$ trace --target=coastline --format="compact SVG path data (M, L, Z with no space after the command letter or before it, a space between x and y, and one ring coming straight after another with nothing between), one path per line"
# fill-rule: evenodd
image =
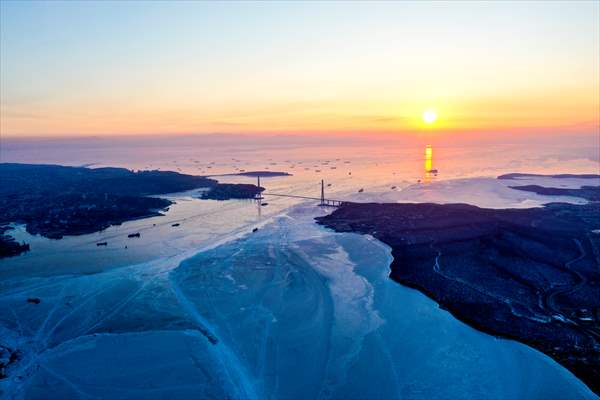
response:
M236 199L252 199L264 189L251 184L223 184L203 176L188 175L167 171L133 171L123 168L100 168L96 169L50 165L2 163L0 167L0 226L12 223L23 223L30 235L38 234L51 239L94 233L128 221L163 215L174 202L163 197L169 193L198 189L206 189L200 198L221 200ZM20 245L5 235L5 230L0 230L0 258L17 255L29 249L27 243Z
M524 343L517 337L511 337L503 335L499 335L485 326L479 325L460 314L438 302L434 293L416 285L410 281L392 276L392 265L394 258L392 254L393 248L376 237L370 234L353 233L347 232L353 235L364 236L371 239L375 243L380 246L388 253L388 264L386 273L386 277L404 288L415 292L433 302L439 309L448 314L457 321L473 331L502 341L511 342L520 345L526 346L528 350L534 352L549 363L559 366L560 370L578 382L582 390L588 393L596 399L600 399L600 395L591 390L589 386L578 376L555 359L537 348ZM322 226L322 228L330 231L337 232L326 227Z
M477 258L467 258L478 248L474 241L489 234L485 229L472 227L473 232L451 226L462 223L455 218L469 218L468 213L463 217L446 216L444 209L457 211L459 216L467 205L389 204L348 204L338 209L327 217L317 218L318 223L338 232L352 232L360 234L370 234L391 247L394 260L390 264L390 278L401 284L418 290L439 304L440 308L448 311L459 320L487 334L519 341L543 352L570 370L598 394L597 378L600 371L598 345L584 329L594 329L581 319L580 327L562 323L560 319L554 319L555 310L565 310L564 299L557 307L550 288L551 303L540 308L533 304L527 306L528 296L523 294L513 299L511 292L517 293L527 287L524 282L514 284L515 288L497 277L508 274L505 263L500 272L486 272L486 267L479 271ZM419 220L433 208L443 210L433 214L440 218L448 218L448 222L441 221L439 226L448 226L437 235L431 226L427 227L427 220ZM450 272L435 271L443 251L434 249L434 245L448 250L448 254L444 260L444 269L450 268ZM463 272L469 267L476 268L473 273L479 283L472 287L469 272ZM577 343L589 347L587 351L577 350ZM513 278L507 275L506 279L520 279L518 269ZM490 224L483 219L476 224ZM454 264L460 264L467 262L462 269ZM400 212L390 212L394 209L404 209ZM441 233L453 229L455 233ZM575 317L560 317L569 320ZM500 209L492 213L503 213ZM465 244L459 246L461 239ZM545 318L543 322L537 318ZM565 249L560 251L574 251Z

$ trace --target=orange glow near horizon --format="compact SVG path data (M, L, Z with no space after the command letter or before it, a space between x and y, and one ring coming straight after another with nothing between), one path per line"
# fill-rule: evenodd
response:
M423 108L418 101L371 101L334 100L317 102L295 102L252 104L232 104L228 107L208 104L202 107L195 107L154 104L141 105L133 104L127 107L119 102L94 106L76 105L56 105L46 108L27 111L1 104L0 130L3 136L26 136L148 134L243 133L320 133L325 132L418 133L424 129L438 135L459 132L509 132L513 130L528 130L532 133L553 131L572 131L583 133L597 134L600 126L600 102L588 93L574 94L570 96L551 95L544 101L542 95L523 96L516 99L498 98L476 99L448 99L443 102L444 115L433 123L426 123L423 119Z

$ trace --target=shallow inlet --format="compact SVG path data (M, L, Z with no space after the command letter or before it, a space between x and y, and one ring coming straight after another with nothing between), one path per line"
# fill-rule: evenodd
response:
M314 209L298 208L287 217L280 218L261 233L193 257L171 273L181 281L183 290L211 322L218 336L238 354L258 392L268 398L481 398L496 399L519 398L597 398L583 383L547 356L520 343L498 339L479 332L456 320L419 292L399 285L388 278L390 253L387 247L374 239L353 234L335 234L313 225Z

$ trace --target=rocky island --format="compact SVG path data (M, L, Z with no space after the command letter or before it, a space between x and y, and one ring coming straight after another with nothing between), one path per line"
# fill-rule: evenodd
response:
M5 234L6 230L7 231L13 228L5 224L5 226L0 226L0 257L5 256L12 256L20 254L24 252L29 251L29 245L19 243L11 237Z
M465 204L369 204L345 203L329 215L317 218L318 223L339 232L353 232L372 235L391 247L393 259L390 277L401 284L420 290L457 318L477 329L493 335L514 339L542 351L570 370L600 395L600 233L600 203L577 205L552 203L540 208L520 209L487 209Z
M241 199L251 199L266 189L252 184L218 184L202 194L201 198L204 199L220 200Z
M213 189L222 198L251 198L262 189L252 185L220 184L215 180L200 176L195 176L165 171L139 171L135 172L122 168L92 168L29 164L6 164L0 164L0 226L13 222L26 224L26 230L32 234L38 234L50 238L59 239L65 235L75 235L91 233L129 220L160 215L172 202L166 199L152 196L201 188ZM14 255L27 250L28 246L14 241L4 233L8 230L3 228L0 232L0 257Z
M291 176L292 174L286 172L276 171L249 171L245 172L240 172L232 175L242 176L255 177L272 177Z

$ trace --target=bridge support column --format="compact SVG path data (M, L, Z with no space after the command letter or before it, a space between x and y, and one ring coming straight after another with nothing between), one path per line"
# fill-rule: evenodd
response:
M262 192L259 192L255 197L255 199L260 201L261 200L265 197L262 196ZM257 175L257 187L260 188L260 176Z

